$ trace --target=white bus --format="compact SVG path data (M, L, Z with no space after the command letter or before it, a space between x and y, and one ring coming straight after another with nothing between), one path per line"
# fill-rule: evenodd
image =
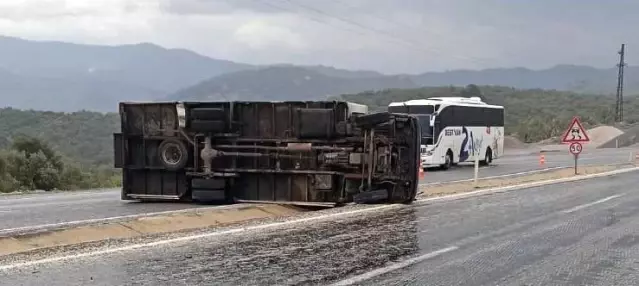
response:
M404 113L411 114L419 118L422 135L421 152L421 160L423 168L439 166L446 170L452 165L463 162L474 162L475 156L479 156L480 162L484 165L490 164L494 160L503 154L504 144L504 106L490 105L484 102L478 97L467 98L463 97L434 97L425 99L413 100L402 102L393 102L388 106L388 111L394 113Z

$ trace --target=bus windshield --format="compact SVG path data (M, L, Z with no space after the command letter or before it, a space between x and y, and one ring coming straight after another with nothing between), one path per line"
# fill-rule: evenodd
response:
M431 115L415 115L418 119L421 131L422 142L423 140L427 141L432 142L433 135L432 128L430 125L430 121ZM428 144L433 144L431 143L425 143Z

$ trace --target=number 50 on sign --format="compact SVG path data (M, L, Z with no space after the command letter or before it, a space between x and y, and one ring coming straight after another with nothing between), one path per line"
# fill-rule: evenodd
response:
M576 141L569 146L570 153L574 154L572 155L577 155L581 153L582 151L582 145Z

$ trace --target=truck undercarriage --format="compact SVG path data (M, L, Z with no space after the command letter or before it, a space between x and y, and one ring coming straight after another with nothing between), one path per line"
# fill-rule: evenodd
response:
M408 115L385 113L368 114L366 106L338 101L309 102L210 102L120 103L121 132L114 134L115 167L123 169L122 200L177 200L224 203L243 202L268 202L307 205L333 206L350 202L409 203L415 199L418 183L420 134L417 119Z

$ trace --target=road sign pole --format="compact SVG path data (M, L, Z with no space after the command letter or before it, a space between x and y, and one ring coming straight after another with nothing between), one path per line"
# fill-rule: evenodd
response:
M573 153L574 159L574 170L576 176L578 173L578 157L579 155L582 151L583 147L580 143L576 142L574 142L569 146L569 150L572 155Z
M565 132L563 136L562 143L567 144L565 143L570 143L569 149L570 153L574 155L574 172L576 176L578 173L578 159L579 155L582 151L583 147L581 143L585 143L590 141L590 140L578 117L574 116L572 121L568 128Z

